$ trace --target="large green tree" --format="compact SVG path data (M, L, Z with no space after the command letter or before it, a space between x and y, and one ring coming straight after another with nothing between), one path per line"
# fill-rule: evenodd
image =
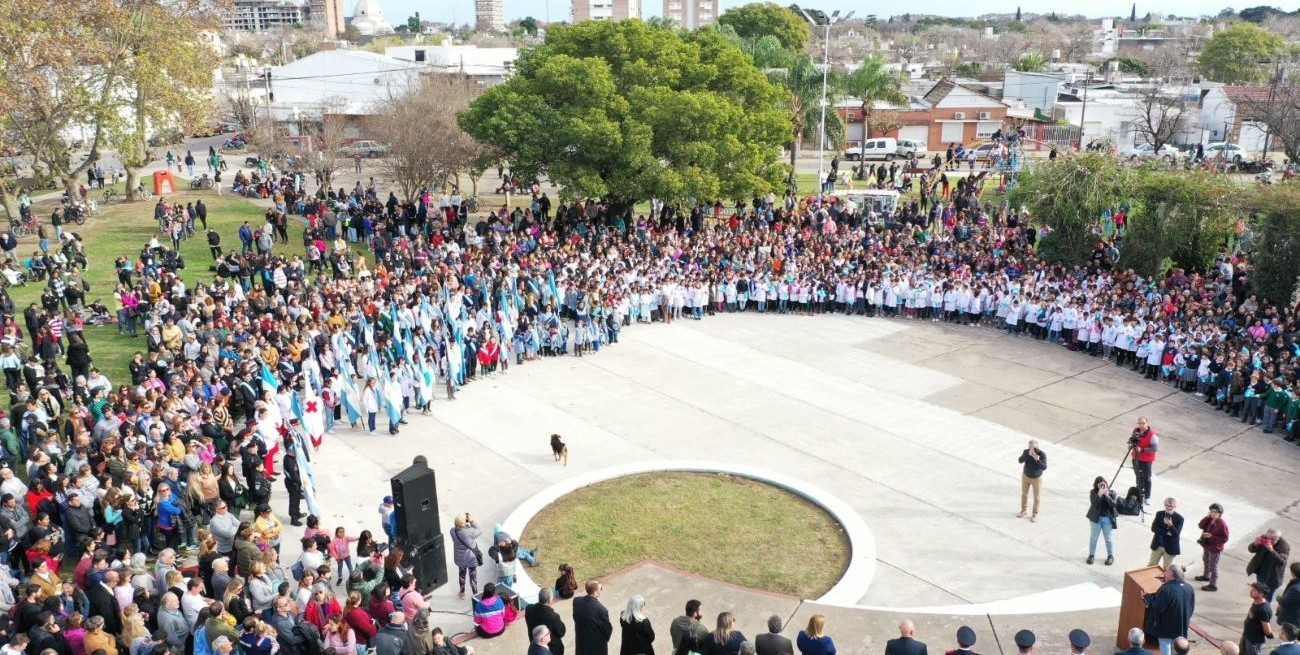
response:
M506 83L488 89L457 117L465 132L502 154L523 178L544 175L560 186L566 198L603 198L620 210L651 196L677 201L748 197L778 187L786 171L776 157L789 132L779 91L754 65L746 53L713 31L681 33L632 20L615 22L591 21L549 29L543 43L522 53L515 73Z
M805 19L790 8L769 2L758 2L744 5L727 10L717 21L722 24L731 26L739 37L748 42L754 42L765 36L775 36L784 48L792 52L802 51L806 46L810 37L810 28Z
M1062 157L1037 165L1021 174L1018 183L1009 195L1010 204L1027 208L1034 224L1047 226L1051 233L1039 242L1039 252L1050 261L1078 264L1086 261L1098 239L1098 229L1104 209L1116 210L1121 204L1131 205L1135 199L1136 175L1135 170L1124 166L1112 155L1097 153L1083 153Z
M1250 224L1256 233L1252 250L1255 258L1253 281L1262 297L1289 306L1293 303L1300 272L1300 214L1294 210L1300 203L1300 188L1293 184L1276 184L1271 187L1249 194L1245 204L1254 217Z
M869 137L875 102L880 101L896 104L907 103L907 96L901 92L902 80L901 74L887 69L885 60L880 55L872 55L865 58L860 66L842 79L841 86L844 91L860 100L864 125L863 138Z
M1226 244L1231 231L1240 217L1239 202L1242 190L1239 185L1223 176L1200 170L1186 171L1171 169L1159 162L1152 162L1135 170L1132 208L1128 214L1127 234L1122 247L1120 264L1124 268L1131 268L1144 275L1153 276L1165 273L1170 266L1189 268L1203 268L1209 265L1220 247Z
M1217 32L1198 56L1197 65L1202 74L1212 80L1228 84L1256 83L1267 79L1270 69L1266 62L1286 51L1286 40L1281 36L1249 22L1239 22Z
M209 119L213 101L208 92L212 82L212 62L215 54L202 34L220 25L220 5L206 0L131 0L116 5L111 26L98 36L122 67L115 79L113 114L103 122L109 144L117 149L126 174L126 192L129 199L135 199L141 170L157 157L147 143L150 136L169 128L189 132ZM175 31L167 38L157 38L161 29ZM201 153L195 157L202 161L205 155Z

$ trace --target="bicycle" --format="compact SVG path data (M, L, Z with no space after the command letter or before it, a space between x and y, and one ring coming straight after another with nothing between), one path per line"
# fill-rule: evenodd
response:
M105 204L109 204L117 202L122 199L121 195L114 189L106 189L102 195L102 202Z
M34 217L29 217L21 221L10 221L10 231L17 237L23 237L35 235L37 231L37 223Z

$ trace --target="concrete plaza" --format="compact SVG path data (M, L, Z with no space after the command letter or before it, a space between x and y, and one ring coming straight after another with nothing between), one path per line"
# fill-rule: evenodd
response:
M411 416L400 437L370 436L344 428L327 439L315 465L324 525L378 531L377 502L388 493L388 477L423 453L436 471L444 531L455 514L471 511L487 532L527 498L571 476L621 464L660 460L712 460L765 469L813 483L853 507L871 529L877 558L874 577L858 608L811 609L811 604L707 583L678 572L638 566L611 582L604 600L614 615L630 593L646 593L656 626L664 631L690 593L704 599L709 622L715 612L734 608L747 635L754 634L771 611L792 617L796 630L812 610L840 618L831 633L874 652L892 633L900 613L915 617L931 647L950 648L954 628L964 622L999 636L976 650L1014 652L1009 635L1021 626L1058 636L1048 648L1063 652L1069 627L1086 626L1103 652L1113 637L1123 571L1146 565L1151 532L1135 517L1123 517L1115 533L1116 565L1087 564L1087 495L1093 477L1114 475L1137 417L1146 415L1162 438L1153 494L1176 497L1187 522L1180 561L1200 573L1196 525L1210 502L1223 502L1232 534L1217 594L1197 592L1197 623L1215 637L1236 639L1247 605L1244 546L1267 525L1294 536L1300 498L1300 449L1212 411L1193 397L1103 361L986 328L838 316L764 316L748 313L625 328L619 344L588 357L541 360L465 387L454 402L435 401L432 417ZM1020 469L1016 461L1028 438L1036 438L1049 458L1040 520L1017 519ZM451 632L469 629L468 603L457 600L455 580L432 595L438 622ZM509 640L478 646L480 653L523 652L523 628L515 627ZM547 439L552 432L563 434L572 454L568 468L552 462ZM549 562L535 576L549 582L556 562ZM1126 469L1115 483L1121 491L1133 483ZM481 582L495 578L490 564L479 572Z

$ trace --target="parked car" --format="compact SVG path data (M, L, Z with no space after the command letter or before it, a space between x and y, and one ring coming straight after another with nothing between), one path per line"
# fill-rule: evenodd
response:
M845 149L844 158L851 161L883 160L887 161L908 156L900 152L900 143L894 138L883 137L865 140L860 147Z
M185 136L180 130L173 128L166 128L156 133L148 139L147 143L149 147L160 147L180 144L184 140Z
M1169 144L1162 144L1157 153L1152 143L1144 143L1125 150L1120 153L1123 158L1132 160L1139 159L1143 159L1162 158L1171 163L1182 156L1181 150Z
M972 148L975 152L976 160L980 162L987 162L992 160L994 154L1001 150L1002 144L997 142L986 142L966 148L968 153Z
M386 144L371 140L360 140L342 147L338 150L341 155L348 156L379 157L388 154L390 147Z
M1233 143L1217 142L1206 145L1204 149L1204 155L1206 159L1213 159L1221 157L1231 161L1239 161L1245 157L1245 151L1238 145Z
M928 150L926 142L907 139L897 139L898 146L897 150L900 156L905 157L909 157L913 155L920 157L924 156Z

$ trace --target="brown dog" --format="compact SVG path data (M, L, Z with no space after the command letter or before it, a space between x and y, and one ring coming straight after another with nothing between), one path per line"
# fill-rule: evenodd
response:
M551 434L550 443L554 461L561 462L567 467L568 455L568 449L566 445L558 434Z

